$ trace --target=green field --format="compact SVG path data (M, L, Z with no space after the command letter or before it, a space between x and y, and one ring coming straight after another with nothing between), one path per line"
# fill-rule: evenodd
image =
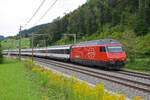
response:
M9 49L7 48L12 49L16 49L17 47L18 45L19 47L19 40L11 39L6 39L8 40L4 40L1 42L3 50L4 49ZM30 46L30 39L28 38L23 38L21 42L22 49L23 48L29 48Z
M34 83L31 77L30 76L29 72L25 71L24 66L23 68L24 64L21 62L16 61L18 60L7 59L7 60L5 59L3 64L0 64L0 100L40 100L44 98L44 93L41 89L38 84Z

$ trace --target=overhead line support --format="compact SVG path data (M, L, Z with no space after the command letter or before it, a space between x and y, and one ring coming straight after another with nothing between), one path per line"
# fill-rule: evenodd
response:
M21 30L22 26L20 26L19 33L19 60L21 60Z

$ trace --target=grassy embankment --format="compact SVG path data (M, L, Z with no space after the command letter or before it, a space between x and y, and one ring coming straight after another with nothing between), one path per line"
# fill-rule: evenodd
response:
M6 39L8 40L4 40L1 42L3 50L4 49L8 49L8 48L12 49L16 49L17 46L19 46L19 40L11 39ZM22 48L29 48L30 46L30 39L28 38L24 38L21 40L21 44Z
M16 60L9 59L5 59L3 64L0 64L0 100L40 100L44 98L45 94L36 82L33 82L33 79L31 78L31 74L26 71L25 70L23 66L25 65L21 62L21 63Z
M26 60L24 63L24 68L22 62L18 62L17 60L7 59L4 63L0 65L0 99L5 100L103 100L126 100L124 94L116 96L116 94L111 94L104 91L105 87L104 88L104 84L98 84L94 87L88 85L85 81L81 83L73 78L69 78L65 77L58 73L52 73L52 71L43 69L43 67L38 67L33 62L32 64L31 60ZM138 96L133 99L134 100L144 100L139 97Z

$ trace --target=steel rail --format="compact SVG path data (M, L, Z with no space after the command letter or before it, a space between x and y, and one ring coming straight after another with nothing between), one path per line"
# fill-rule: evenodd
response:
M150 78L150 74L149 74L138 72L126 70L121 70L124 72L126 72L136 74L147 76L149 76Z
M117 73L126 75L131 76L137 77L140 78L146 79L150 80L150 77L147 77L144 75L141 76L141 73L132 73L128 72L130 73L122 71L117 71L119 72L115 72Z

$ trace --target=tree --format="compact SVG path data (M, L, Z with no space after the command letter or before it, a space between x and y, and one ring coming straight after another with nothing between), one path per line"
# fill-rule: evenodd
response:
M139 10L138 15L136 19L135 26L134 25L134 30L137 36L146 35L148 33L150 25L150 18L149 20L150 14L149 16L150 10L147 8L143 8Z
M140 42L140 40L138 39L133 31L127 31L123 33L122 40L125 50L127 54L127 56L130 60L132 62L136 61L135 60L135 59L140 52L140 50L138 49L140 49L138 45Z

